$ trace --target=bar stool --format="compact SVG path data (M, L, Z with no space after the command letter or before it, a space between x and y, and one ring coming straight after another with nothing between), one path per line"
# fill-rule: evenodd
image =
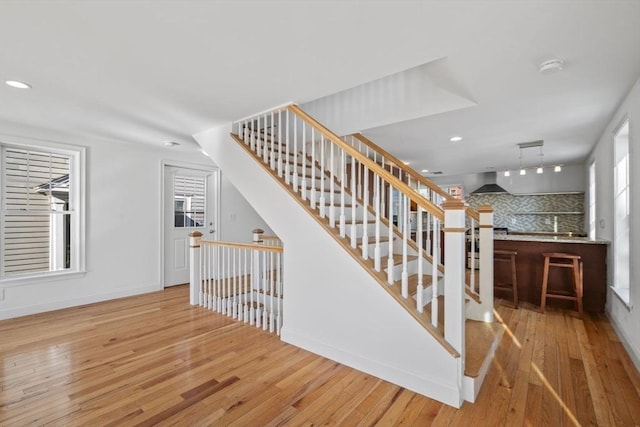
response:
M509 250L494 250L494 264L498 262L510 264L511 278L511 283L505 283L498 281L495 275L495 267L494 270L494 289L512 292L513 298L513 302L516 309L518 306L517 278L516 269L516 261L517 251Z
M542 283L541 304L541 313L544 313L547 298L553 298L557 299L575 301L579 314L583 315L582 295L583 297L583 263L579 255L564 253L543 253L544 259L543 279ZM553 290L551 293L548 289L548 276L550 267L554 267L567 268L571 270L572 279L573 293L561 290Z

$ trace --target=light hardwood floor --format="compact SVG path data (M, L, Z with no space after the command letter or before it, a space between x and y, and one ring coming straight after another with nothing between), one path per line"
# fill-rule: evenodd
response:
M188 288L182 286L155 293L0 322L0 425L14 426L29 425L91 426L106 425L227 425L248 426L279 425L398 425L515 426L606 425L634 426L640 424L640 377L604 315L577 317L573 312L549 309L544 316L528 305L516 310L498 303L497 310L507 328L476 404L465 404L458 410L279 341L277 337L198 307L188 306Z

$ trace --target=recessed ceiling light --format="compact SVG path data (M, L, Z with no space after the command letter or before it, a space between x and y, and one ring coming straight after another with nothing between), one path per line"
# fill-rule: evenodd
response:
M175 147L180 145L181 144L175 141L165 141L164 144L167 147Z
M8 80L4 82L9 86L20 89L30 89L32 86L24 82L12 80Z
M540 69L538 70L542 73L546 73L557 72L563 70L563 66L564 62L562 59L560 59L554 58L556 59L552 59L542 62L540 65Z
M423 173L427 173L430 171L427 169L422 169L421 172Z
M451 143L452 142L458 142L462 140L463 138L460 136L454 136L449 139Z
M410 162L406 161L403 161L403 164L406 165L410 165Z

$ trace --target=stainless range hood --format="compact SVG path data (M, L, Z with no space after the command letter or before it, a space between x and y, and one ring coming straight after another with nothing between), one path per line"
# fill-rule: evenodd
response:
M487 172L483 174L485 184L470 193L474 195L495 194L508 194L508 191L496 184L497 178L497 172Z

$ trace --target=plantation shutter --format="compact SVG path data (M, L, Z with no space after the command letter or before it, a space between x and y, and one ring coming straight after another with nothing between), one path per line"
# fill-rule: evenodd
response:
M174 227L200 227L204 226L205 218L205 205L206 181L205 177L176 175L174 177L174 208L175 214Z
M69 156L2 146L2 240L3 274L8 275L20 273L50 271L69 267L69 217L70 213L69 200L69 178L71 161Z

